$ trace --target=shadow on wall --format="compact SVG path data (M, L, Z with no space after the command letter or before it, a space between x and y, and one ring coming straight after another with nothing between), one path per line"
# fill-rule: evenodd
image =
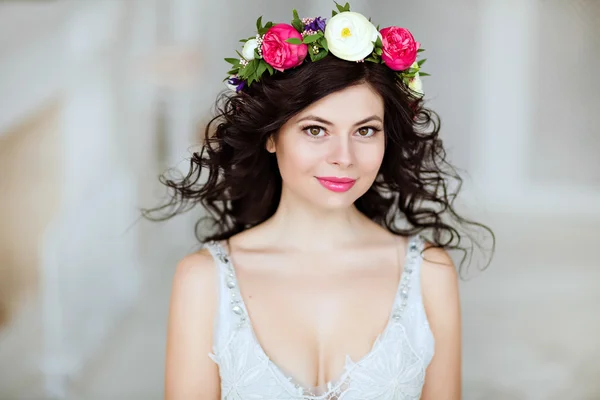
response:
M60 118L61 104L57 101L44 107L17 126L4 132L0 132L0 222L0 300L0 329L9 324L10 319L26 296L36 294L39 277L39 253L45 229L58 210L61 182L61 155Z

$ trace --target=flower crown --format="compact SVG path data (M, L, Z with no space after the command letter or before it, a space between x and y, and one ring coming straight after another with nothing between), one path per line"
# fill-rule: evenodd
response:
M343 6L335 3L338 11L332 11L332 16L328 21L321 17L300 19L296 10L293 10L293 19L291 24L267 22L263 27L261 17L256 21L257 36L241 40L244 44L241 53L236 51L240 58L224 58L233 67L228 73L229 77L225 79L229 88L238 92L260 80L266 74L272 75L302 65L310 56L310 61L315 62L324 58L330 53L340 59L355 62L371 62L384 64L396 72L399 78L413 91L421 95L423 94L420 77L430 75L420 71L422 65L427 59L417 60L418 53L424 51L408 29L395 26L380 29L372 24L370 20L361 14L351 11L348 2Z

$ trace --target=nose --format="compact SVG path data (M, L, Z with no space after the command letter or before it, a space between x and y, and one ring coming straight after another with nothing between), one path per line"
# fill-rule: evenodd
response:
M333 165L336 165L343 168L347 168L354 165L354 150L352 144L351 138L344 136L335 137L330 143L331 147L328 156L328 162Z

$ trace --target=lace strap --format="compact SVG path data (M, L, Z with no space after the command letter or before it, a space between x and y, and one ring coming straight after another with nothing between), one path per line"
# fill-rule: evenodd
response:
M236 322L238 327L245 323L247 319L244 305L241 296L234 268L229 255L221 243L217 242L212 242L211 245L213 256L219 267L222 278L222 283L220 287L222 292L221 301L229 314L233 313L233 318Z
M401 321L408 305L411 296L411 292L415 292L413 286L417 286L417 290L420 297L420 274L421 254L424 247L424 241L420 235L414 235L409 238L404 265L398 290L396 297L392 314L392 319L396 321Z
M215 317L213 335L214 353L218 355L218 350L227 344L232 328L241 324L240 318L243 313L241 302L237 288L237 281L227 253L221 244L215 241L204 244L212 256L218 271L219 301L218 312Z

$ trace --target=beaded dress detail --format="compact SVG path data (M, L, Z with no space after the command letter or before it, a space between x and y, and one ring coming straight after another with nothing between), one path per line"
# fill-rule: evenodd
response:
M434 340L427 319L422 301L420 279L421 253L425 241L417 235L409 238L408 247L403 269L390 316L386 326L376 339L370 352L356 362L346 355L344 373L337 379L319 387L306 388L282 372L280 368L270 360L257 340L238 286L234 267L226 251L219 242L210 242L204 245L212 254L219 271L219 309L215 322L213 352L208 356L218 364L221 381L221 398L229 400L267 399L276 400L416 400L420 398L424 382L426 369L432 359L434 351Z

